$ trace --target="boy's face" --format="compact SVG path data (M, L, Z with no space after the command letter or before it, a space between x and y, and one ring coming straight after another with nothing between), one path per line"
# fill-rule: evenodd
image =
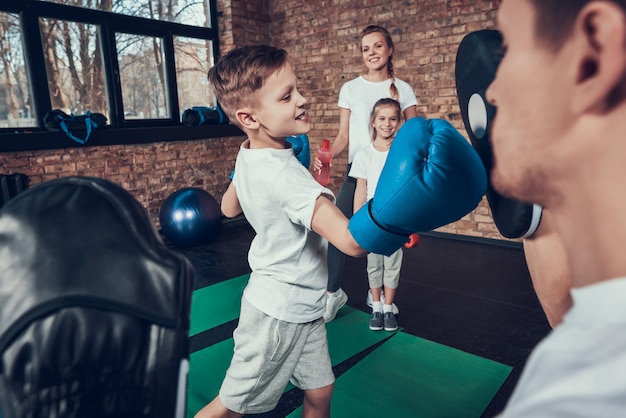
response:
M385 106L380 108L377 112L373 123L373 127L376 131L377 137L386 140L391 139L394 135L398 127L399 121L397 110L393 107L389 106Z
M549 193L545 182L555 176L550 171L559 164L557 156L572 120L568 113L570 84L572 69L567 60L567 52L560 51L554 52L536 40L535 33L535 10L528 0L503 0L498 13L498 25L503 37L503 57L493 82L488 88L487 98L498 110L492 127L491 136L494 153L493 185L502 193L519 199L540 203Z
M254 114L259 126L259 139L282 140L291 135L306 134L311 130L305 107L307 101L299 92L297 88L297 78L290 64L286 63L282 68L275 72L266 79L261 89L255 93L255 101L258 105L254 108Z

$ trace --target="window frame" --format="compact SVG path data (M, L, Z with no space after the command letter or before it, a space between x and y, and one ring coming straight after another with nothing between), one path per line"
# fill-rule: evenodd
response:
M212 11L210 28L192 26L171 22L138 17L38 0L2 0L0 11L19 15L25 58L32 97L32 104L38 119L39 127L29 128L0 128L0 152L130 144L143 144L155 142L189 140L242 135L242 131L234 125L185 126L180 122L183 109L179 109L174 48L174 38L179 36L213 41L214 61L219 57L219 38L217 28L217 0L208 0ZM61 132L50 132L43 127L42 120L47 111L52 111L39 24L39 18L50 18L97 25L100 32L106 90L109 107L107 127L93 132L88 142L83 145L73 141ZM164 56L164 70L166 77L166 98L170 115L168 119L124 119L122 101L122 90L118 64L115 36L118 32L163 38Z

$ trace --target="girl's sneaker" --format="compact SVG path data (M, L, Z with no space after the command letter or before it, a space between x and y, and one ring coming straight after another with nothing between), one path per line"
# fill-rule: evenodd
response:
M383 330L384 326L383 313L381 312L372 312L369 321L369 326L370 330L377 331Z
M385 331L395 331L398 329L398 325L397 320L393 312L385 312L383 316L383 320L384 326Z
M373 300L372 299L371 290L368 290L366 301L367 306L371 308ZM392 304L393 308L393 312L395 316L396 315L399 314L399 310L395 303ZM384 293L385 292L381 293L381 301L384 305L385 298L384 300Z

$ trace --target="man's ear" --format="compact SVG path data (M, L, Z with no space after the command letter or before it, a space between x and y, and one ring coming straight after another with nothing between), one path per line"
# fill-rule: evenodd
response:
M244 107L246 108L237 109L235 112L235 117L242 127L249 129L258 129L259 124L251 108Z
M617 5L611 2L595 1L590 3L581 10L573 29L574 42L567 47L574 48L576 56L576 89L573 99L573 104L575 112L603 112L609 110L619 101L624 100L626 92L624 77L626 73L626 17L624 11Z

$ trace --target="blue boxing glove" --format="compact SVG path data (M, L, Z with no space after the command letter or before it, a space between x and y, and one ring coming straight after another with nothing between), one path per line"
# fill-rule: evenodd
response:
M304 167L308 169L310 165L310 160L311 158L309 140L307 134L301 134L287 137L286 140L287 142L291 143L294 153L296 157L301 163Z
M412 233L429 231L458 220L475 208L481 200L487 188L487 176L480 158L472 146L449 122L439 119L412 118L404 123L393 142L383 169L373 198L354 214L349 223L349 229L353 237L360 246L368 251L380 254L389 255L405 244Z

